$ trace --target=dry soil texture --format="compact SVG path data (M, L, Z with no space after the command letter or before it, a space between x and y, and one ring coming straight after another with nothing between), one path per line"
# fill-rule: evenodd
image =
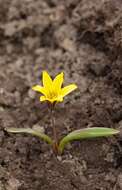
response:
M0 131L0 190L118 190L122 189L122 136L121 134L112 138L105 138L75 142L67 146L63 155L57 159L53 154L49 146L45 143L33 137L26 135L18 135L8 134L2 130L6 127L31 127L39 125L47 133L52 137L52 132L50 126L50 121L47 108L44 104L40 104L38 95L31 90L32 85L37 84L40 80L42 70L47 70L53 78L59 72L64 71L66 84L74 82L79 86L78 90L66 97L64 103L58 105L56 111L56 126L58 131L59 139L68 132L74 129L89 127L110 127L122 130L122 0L0 0Z

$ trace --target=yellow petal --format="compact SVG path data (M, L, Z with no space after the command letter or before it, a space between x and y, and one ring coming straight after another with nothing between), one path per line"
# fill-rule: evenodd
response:
M40 99L40 101L46 101L47 100L45 96L41 96Z
M40 92L45 95L47 94L47 92L45 88L39 85L35 85L37 86L33 86L32 89L38 92Z
M58 102L62 102L63 101L63 97L61 96L60 96L56 98L51 98L53 99L43 96L41 96L40 99L40 101L49 101L51 103Z
M63 97L70 93L78 87L74 84L72 84L67 86L63 88L62 87L61 94Z
M57 92L60 90L64 79L63 76L64 76L63 72L59 74L58 74L53 81L53 89Z
M63 97L61 96L57 96L59 97L55 98L55 101L60 102L64 101L63 100Z
M40 99L41 103L43 101L50 101L48 102L52 103L56 100L48 98L44 96L41 96Z
M50 89L52 86L52 80L48 73L45 71L43 71L42 79L43 81L43 85L46 89Z

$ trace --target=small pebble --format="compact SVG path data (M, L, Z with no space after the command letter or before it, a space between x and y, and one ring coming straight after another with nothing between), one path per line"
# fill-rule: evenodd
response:
M57 156L58 161L62 162L60 161L62 161L62 157L61 156Z
M15 178L11 177L8 181L8 184L6 188L8 190L17 190L19 188L21 184L19 180Z
M3 112L5 110L1 105L0 108L0 112Z
M29 89L28 92L28 96L32 99L34 99L36 94L32 89Z
M118 184L121 190L122 188L122 174L119 174L118 179Z

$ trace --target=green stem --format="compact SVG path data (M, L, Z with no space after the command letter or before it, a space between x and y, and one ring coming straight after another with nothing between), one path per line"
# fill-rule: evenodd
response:
M54 111L54 107L52 106L50 110L51 116L51 124L53 131L54 142L53 143L53 150L55 154L58 154L58 140L56 128L55 123Z

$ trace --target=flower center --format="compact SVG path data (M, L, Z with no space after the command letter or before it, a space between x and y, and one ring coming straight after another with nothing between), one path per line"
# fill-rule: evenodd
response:
M58 94L56 92L52 91L50 91L49 94L49 98L51 99L56 98Z

